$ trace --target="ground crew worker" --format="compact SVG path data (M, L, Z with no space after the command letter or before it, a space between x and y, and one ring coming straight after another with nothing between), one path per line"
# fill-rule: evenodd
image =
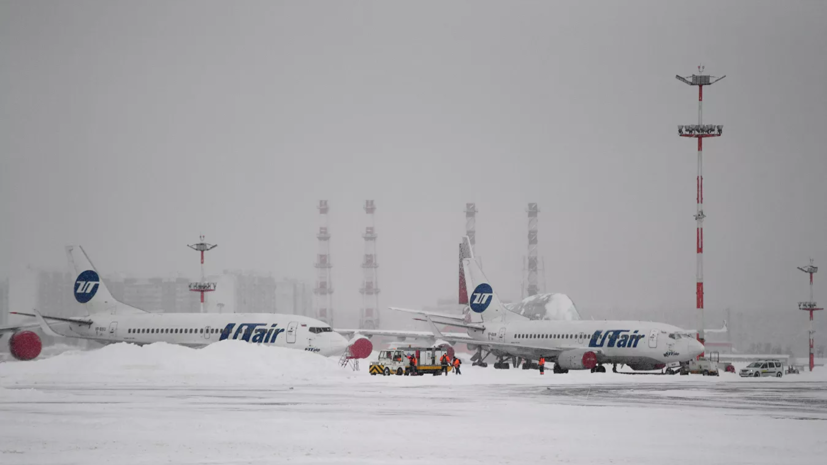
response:
M447 377L449 362L448 354L444 353L440 359L442 368L442 373L446 375Z
M416 375L417 373L417 360L415 354L412 354L408 357L410 361L409 368L409 374L412 375Z
M455 357L453 361L453 364L455 375L459 375L461 374L460 369L461 362L459 358Z
M538 363L540 374L543 375L544 373L545 358L542 356L541 356Z

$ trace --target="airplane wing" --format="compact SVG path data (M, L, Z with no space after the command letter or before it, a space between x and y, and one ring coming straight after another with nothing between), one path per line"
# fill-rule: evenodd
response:
M411 313L423 315L460 322L465 322L465 317L456 315L446 314L435 312L421 311L423 310L408 309L396 307L388 307L392 310L408 313Z
M91 326L92 320L80 318L59 317L47 316L41 316L45 319L78 324L82 324L87 326ZM10 314L17 315L27 316L36 318L41 315L35 310L35 313L10 312ZM34 323L35 328L41 325L38 323Z
M13 325L9 325L0 327L0 335L24 329L42 328L40 321L35 321L30 323L22 323ZM68 322L80 324L91 325L92 321L78 318L72 318L52 317L46 316L42 318L58 321ZM37 318L36 314L32 313L10 312L10 314Z
M396 330L375 330L353 329L334 329L334 331L347 337L351 337L356 334L358 334L369 337L374 336L380 336L406 338L432 339L436 337L432 331ZM458 340L472 340L469 336L463 333L445 333Z
M24 323L26 324L9 325L0 327L0 337L4 334L17 331L23 329L27 329L38 328L40 325L37 323Z
M450 343L464 343L469 345L481 347L497 352L502 352L512 356L518 356L528 358L538 358L541 356L551 359L555 359L559 354L575 347L556 347L552 348L515 343L509 343L490 341L476 340L469 338L463 340L459 340L447 335L443 339ZM594 351L598 353L599 349Z

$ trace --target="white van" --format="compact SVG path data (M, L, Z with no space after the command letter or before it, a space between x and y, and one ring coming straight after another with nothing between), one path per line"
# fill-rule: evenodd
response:
M738 374L742 377L762 377L771 376L780 378L783 374L783 364L778 360L761 360L749 364L746 368L742 369Z

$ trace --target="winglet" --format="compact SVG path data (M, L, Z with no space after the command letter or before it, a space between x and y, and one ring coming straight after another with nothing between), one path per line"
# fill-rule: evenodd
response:
M39 324L41 329L46 335L54 337L66 337L59 334L54 331L49 325L37 309L32 309Z

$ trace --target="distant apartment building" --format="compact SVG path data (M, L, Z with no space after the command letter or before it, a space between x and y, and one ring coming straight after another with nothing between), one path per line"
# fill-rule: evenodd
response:
M67 272L53 271L41 271L36 272L35 279L36 279L35 286L36 293L35 300L37 308L42 314L53 316L77 316L85 313L83 306L76 301L73 294L75 277L71 274Z
M276 282L275 293L275 313L303 315L307 316L311 314L312 302L312 285L306 282L294 279L283 279L280 281Z
M190 280L182 277L174 278L163 278L157 277L146 279L110 277L104 277L104 281L114 298L127 304L148 311L161 311L171 313L192 313L200 311L200 294L189 291Z

